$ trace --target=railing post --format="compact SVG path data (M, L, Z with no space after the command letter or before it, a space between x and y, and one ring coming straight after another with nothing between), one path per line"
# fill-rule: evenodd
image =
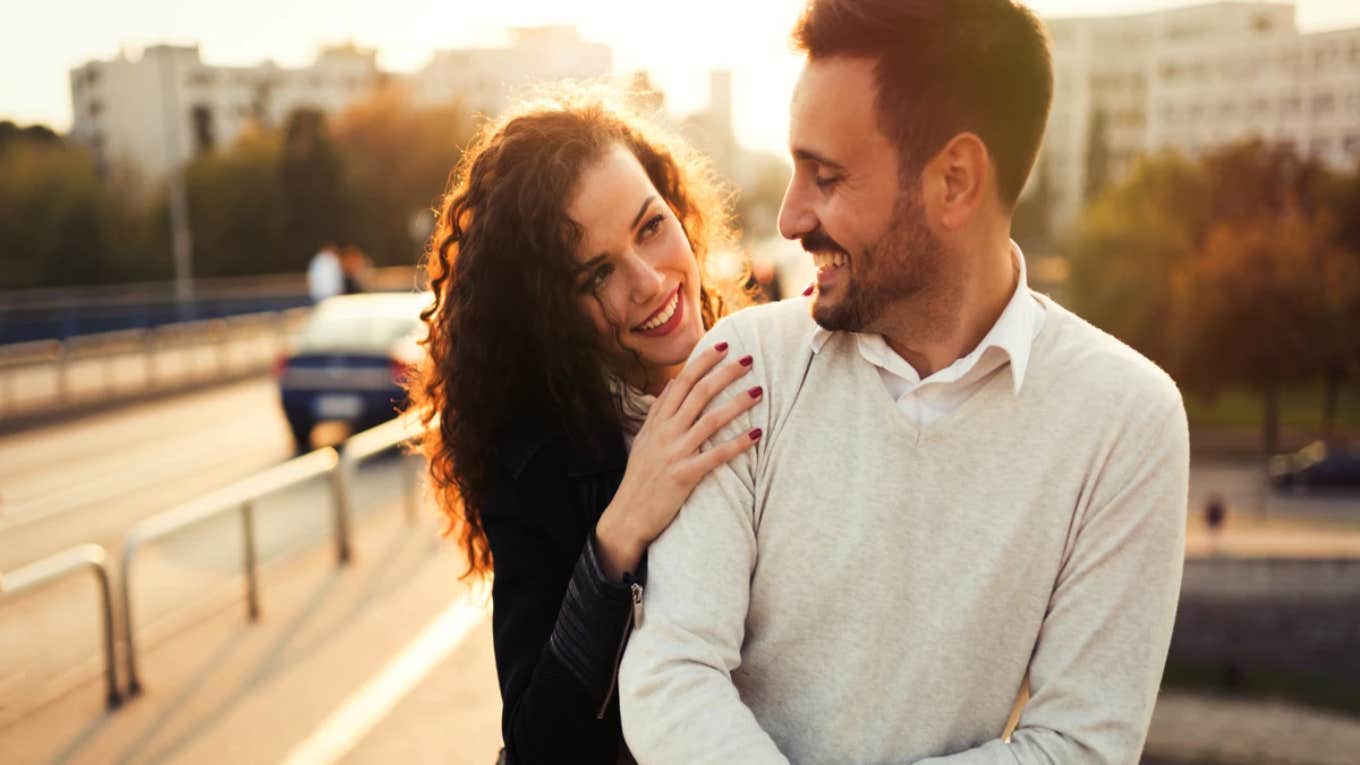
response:
M248 502L241 504L241 509L243 540L243 558L246 580L247 615L251 622L258 622L260 613L254 522L253 502Z
M123 548L120 573L121 595L123 606L123 638L126 655L125 659L129 697L139 696L143 689L137 671L134 620L134 610L131 598L130 581L133 557L140 540L134 538L127 541Z
M117 685L112 593L107 571L103 565L94 565L93 569L99 589L103 610L103 637L107 698L107 707L114 708L120 706L123 699ZM103 552L101 547L101 557Z
M350 473L353 468L353 462L343 447L337 462L331 472L331 477L335 515L334 521L337 551L337 561L339 565L347 565L351 562L352 554L350 538L350 522L353 506L352 486Z

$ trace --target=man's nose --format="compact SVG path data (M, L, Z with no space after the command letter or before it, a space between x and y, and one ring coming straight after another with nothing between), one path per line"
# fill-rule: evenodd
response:
M811 207L806 201L806 197L796 178L791 179L784 196L778 216L778 226L781 236L790 240L796 240L816 229L818 225L817 218Z

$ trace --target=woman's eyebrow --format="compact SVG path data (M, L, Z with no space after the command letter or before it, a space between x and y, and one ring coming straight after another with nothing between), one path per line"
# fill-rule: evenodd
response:
M656 199L655 195L647 197L643 202L634 219L631 225L630 229L636 229L643 216L652 202Z

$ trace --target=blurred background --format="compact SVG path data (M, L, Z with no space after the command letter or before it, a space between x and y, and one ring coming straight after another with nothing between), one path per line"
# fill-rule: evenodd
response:
M773 230L790 167L785 145L788 98L801 63L786 41L801 0L647 6L625 3L240 0L232 5L141 0L112 4L57 0L10 9L0 32L0 459L0 762L490 761L498 747L499 706L484 598L457 581L462 564L416 480L419 460L391 451L403 432L346 440L388 418L419 333L413 302L382 293L418 290L417 265L450 171L477 126L533 84L565 78L614 82L705 152L732 189L742 240L725 267L746 266L768 300L800 293L812 274L807 256ZM1186 575L1166 679L1148 743L1146 762L1360 762L1360 6L1352 0L1234 2L1034 0L1051 33L1057 89L1044 145L1015 217L1014 237L1027 255L1031 283L1167 368L1186 393L1193 451Z

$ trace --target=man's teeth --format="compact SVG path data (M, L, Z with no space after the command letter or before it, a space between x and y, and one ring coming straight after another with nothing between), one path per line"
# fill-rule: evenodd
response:
M813 255L814 263L819 270L823 269L838 268L844 265L847 261L847 256L843 253L817 253Z
M677 291L661 313L651 320L644 324L638 326L639 331L649 331L658 327L670 320L678 306L679 294Z

